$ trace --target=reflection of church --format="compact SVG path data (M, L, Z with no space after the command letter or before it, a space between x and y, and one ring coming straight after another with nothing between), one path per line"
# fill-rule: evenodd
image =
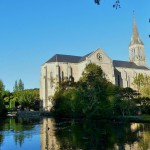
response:
M57 140L55 136L55 127L54 129L55 124L55 120L51 118L45 118L44 117L43 122L41 126L41 135L40 133L41 137L41 150L59 150L59 146Z
M149 150L150 148L150 141L149 143L150 136L149 129L150 125L145 123L131 123L123 124L117 123L108 125L108 126L103 122L92 122L92 125L90 126L86 124L87 122L83 122L83 120L79 123L80 122L75 122L70 124L66 124L66 120L62 122L59 122L59 126L63 124L63 128L56 128L55 120L51 118L44 118L42 123L41 126L41 150L64 150L71 149L82 150L87 148L92 150L99 149L105 149L126 150ZM59 130L59 134L55 135L55 131ZM97 128L90 128L92 127L96 127ZM96 123L96 126L94 124ZM119 124L119 129L118 127ZM93 131L98 131L96 132ZM103 131L108 131L106 132ZM106 136L107 138L104 137ZM113 137L113 142L112 140Z
M144 74L146 77L146 75L150 75L150 70L147 66L146 63L146 59L144 49L144 45L139 35L135 19L134 19L132 35L131 41L129 45L129 61L112 60L103 50L99 48L96 50L82 57L80 56L76 56L57 54L55 55L51 58L45 63L41 66L40 92L40 97L43 101L43 108L46 109L50 109L51 105L51 102L50 97L54 94L57 83L62 81L74 79L74 81L78 81L81 76L84 69L86 65L90 63L94 63L100 66L102 66L101 67L105 74L107 79L114 84L123 87L128 87L135 88L132 83L135 76L136 76L140 73Z

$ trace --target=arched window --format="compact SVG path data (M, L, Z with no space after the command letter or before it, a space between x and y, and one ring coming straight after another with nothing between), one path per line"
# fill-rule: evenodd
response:
M119 88L120 86L120 75L118 75L117 80Z
M60 80L60 66L58 65L56 65L56 78L57 82L60 82L61 78Z
M72 76L72 70L71 66L68 66L68 77Z

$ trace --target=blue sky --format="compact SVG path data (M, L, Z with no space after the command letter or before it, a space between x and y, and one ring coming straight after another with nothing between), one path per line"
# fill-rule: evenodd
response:
M82 56L101 47L110 58L120 60L128 60L128 47L131 37L133 21L133 10L135 11L137 24L141 38L145 45L145 51L147 58L147 63L150 67L150 38L147 37L150 33L150 24L148 21L150 17L150 0L120 0L121 4L121 9L115 10L112 6L115 0L101 0L101 5L95 5L93 0L1 0L0 3L0 79L2 79L5 85L6 89L12 91L16 79L17 80L22 79L26 88L39 88L40 78L40 66L55 54L66 54Z

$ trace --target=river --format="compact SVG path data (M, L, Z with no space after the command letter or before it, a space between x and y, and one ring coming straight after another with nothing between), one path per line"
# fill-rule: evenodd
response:
M5 119L0 119L0 150L150 150L150 123L129 123L97 121L74 120L46 118L34 119L9 118Z

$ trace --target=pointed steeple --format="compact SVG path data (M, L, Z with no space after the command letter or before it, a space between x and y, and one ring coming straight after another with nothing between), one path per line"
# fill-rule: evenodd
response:
M131 41L129 45L129 61L134 62L136 65L141 66L146 66L146 62L144 49L144 45L141 39L140 38L137 27L135 18L134 16L134 21L133 25L132 34Z
M140 38L137 27L136 22L136 20L134 16L134 20L132 32L131 42L130 42L129 46L131 46L135 44L139 44L144 45L141 39Z

